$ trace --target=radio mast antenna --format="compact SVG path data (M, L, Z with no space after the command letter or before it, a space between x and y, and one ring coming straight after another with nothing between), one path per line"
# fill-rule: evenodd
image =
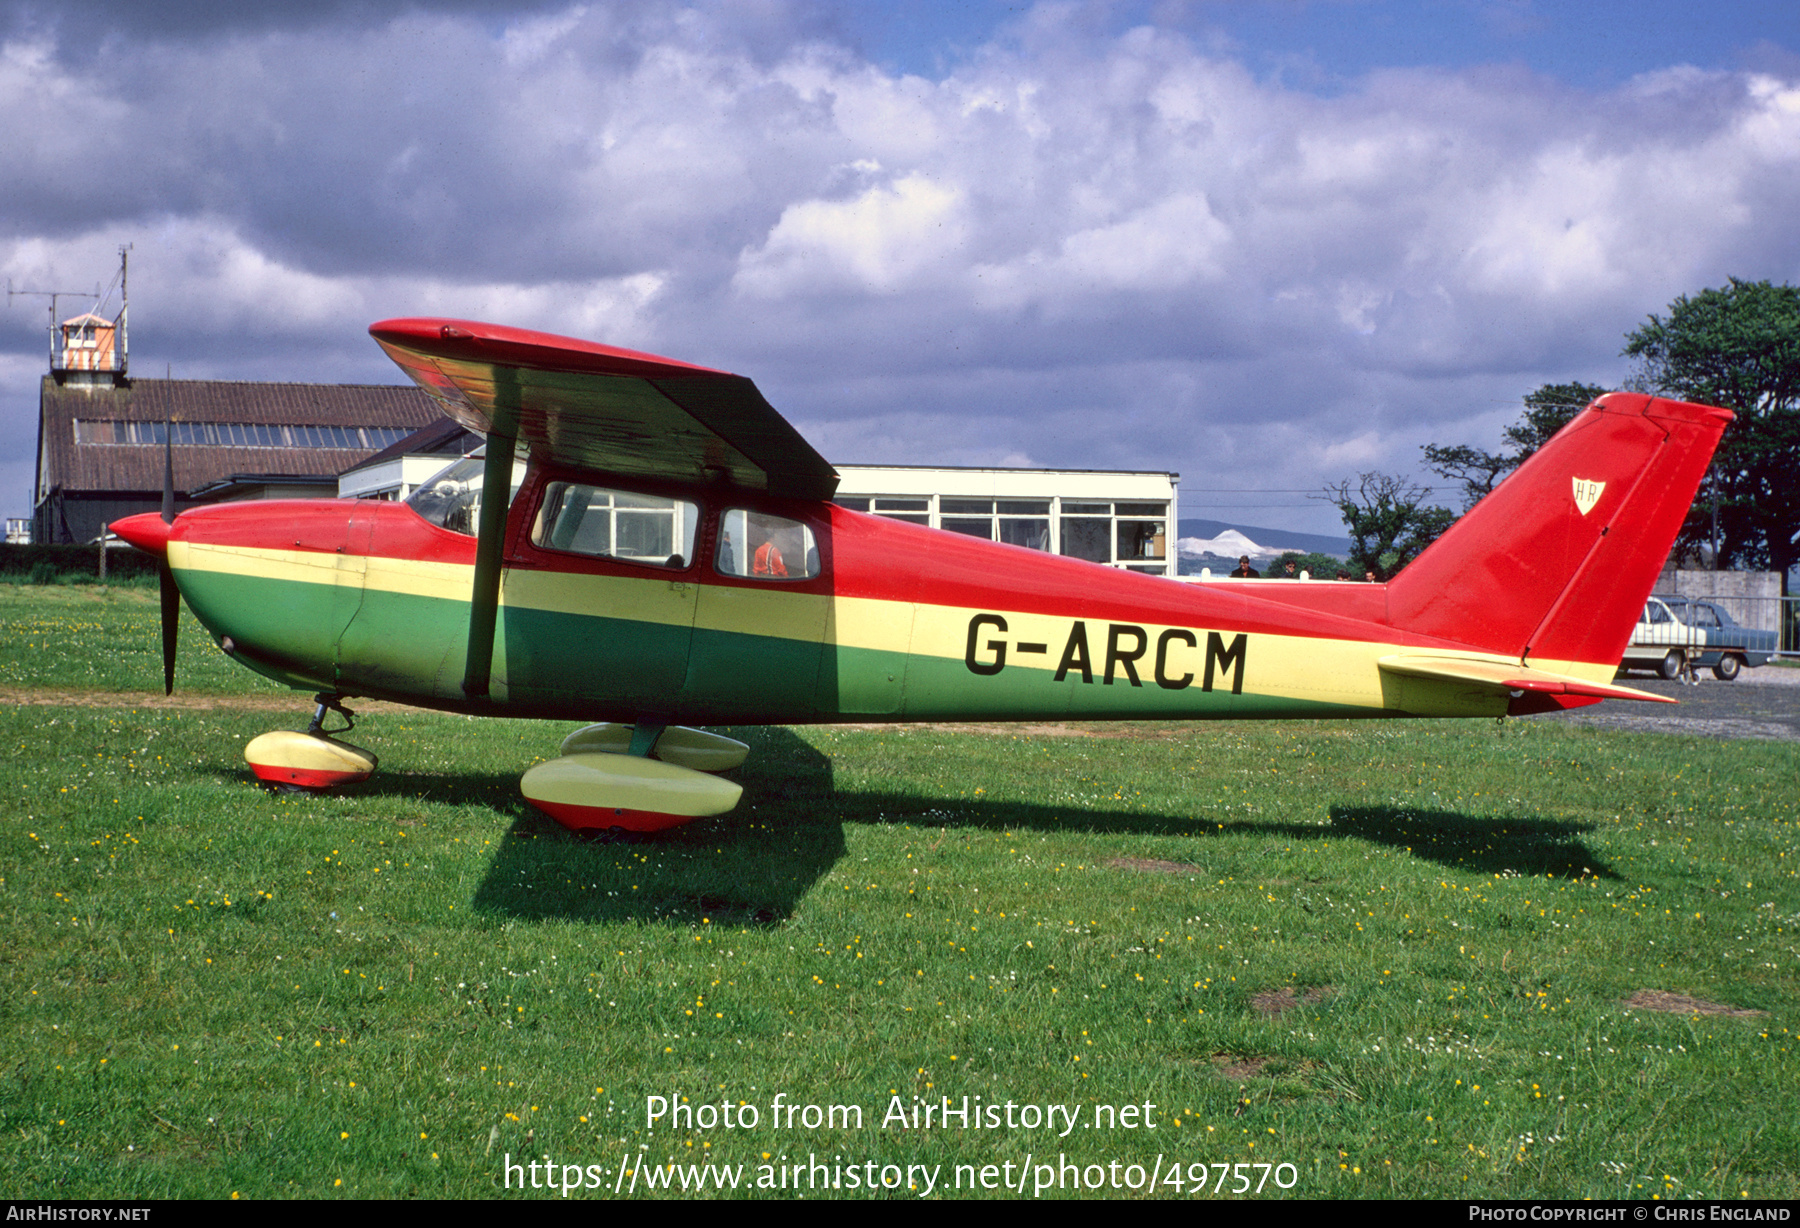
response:
M57 329L58 321L57 300L63 297L92 298L98 306L101 294L97 283L94 292L58 290L15 289L9 277L7 291L9 307L13 297L33 296L46 297L50 300L48 307L49 318L48 331L48 356L51 368L55 369L57 357Z

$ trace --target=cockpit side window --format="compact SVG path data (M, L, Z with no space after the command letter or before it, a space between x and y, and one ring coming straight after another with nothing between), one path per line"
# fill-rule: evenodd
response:
M718 545L715 555L715 569L722 575L772 581L796 581L812 579L820 574L822 569L819 551L811 528L804 522L745 509L728 509L721 517Z
M542 548L653 566L685 568L692 558L701 509L692 502L570 482L549 482L533 528L532 541Z

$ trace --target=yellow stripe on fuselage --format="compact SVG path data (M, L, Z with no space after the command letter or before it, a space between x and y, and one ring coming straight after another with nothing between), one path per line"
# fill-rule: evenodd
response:
M1142 686L1156 686L1156 656L1165 631L1193 633L1195 645L1172 639L1165 651L1164 678L1204 677L1209 631L1184 624L1118 623L1103 619L935 605L859 597L833 597L781 588L707 585L656 574L636 577L508 569L501 598L504 606L672 625L690 620L701 630L829 643L844 648L962 660L968 649L971 620L984 613L1005 619L1005 633L986 625L977 630L979 660L993 661L989 640L1006 642L1005 669L1058 670L1078 621L1084 623L1088 666L1096 685L1104 685L1110 646L1116 648L1112 684L1130 686L1126 655ZM1246 636L1243 692L1262 696L1377 710L1415 705L1401 702L1392 675L1385 678L1377 663L1382 656L1415 650L1392 641L1360 641L1250 633ZM173 568L303 583L364 587L368 590L467 602L473 566L446 562L171 541L168 555ZM1616 670L1612 664L1566 661L1533 661L1534 667L1596 682L1610 681ZM1451 659L1518 664L1495 654L1434 648L1431 655ZM1215 661L1214 689L1231 689L1230 673ZM1470 706L1486 712L1494 699L1468 688ZM1446 684L1423 684L1443 692L1443 702L1460 709ZM1042 644L1042 652L1021 652L1019 644ZM1229 645L1238 632L1219 632Z
M168 545L168 557L171 568L176 571L196 571L282 581L364 587L367 558L359 555L240 547L171 540Z

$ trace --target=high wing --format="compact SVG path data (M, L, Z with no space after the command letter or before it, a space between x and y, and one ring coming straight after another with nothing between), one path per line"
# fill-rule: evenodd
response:
M777 413L745 377L648 354L538 332L459 320L404 318L377 322L368 330L391 358L462 426L481 435L513 436L528 447L534 461L634 477L730 484L783 497L829 500L839 483L836 471Z

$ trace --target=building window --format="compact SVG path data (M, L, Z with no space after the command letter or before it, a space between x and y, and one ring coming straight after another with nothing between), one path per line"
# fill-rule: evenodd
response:
M1050 550L1050 500L1017 500L973 499L945 496L940 499L940 527L948 531L1043 551Z
M1099 563L1112 563L1112 532L1111 505L1107 503L1089 503L1064 500L1059 524L1061 543L1060 553L1066 556Z
M1060 474L1044 471L1031 486L1021 490L1012 474L1007 484L1022 495L1044 494L1036 498L1012 498L955 493L898 495L850 494L838 496L836 503L850 509L969 536L1156 575L1170 574L1172 503L1167 499L1120 499L1053 496ZM946 470L941 478L953 493L958 471ZM1083 486L1092 490L1097 483L1084 473ZM1128 481L1151 475L1119 475Z
M373 451L387 448L413 432L408 428L395 428L223 422L160 422L105 420L75 420L75 443L89 445L163 445L166 437L173 446L193 446L362 450Z
M993 541L994 499L978 500L961 498L941 497L940 502L940 527L944 530Z
M889 518L930 527L930 500L925 498L878 496L871 500L870 512Z
M1117 558L1121 563L1162 562L1165 558L1166 539L1165 524L1162 520L1129 520L1121 517L1116 523Z

